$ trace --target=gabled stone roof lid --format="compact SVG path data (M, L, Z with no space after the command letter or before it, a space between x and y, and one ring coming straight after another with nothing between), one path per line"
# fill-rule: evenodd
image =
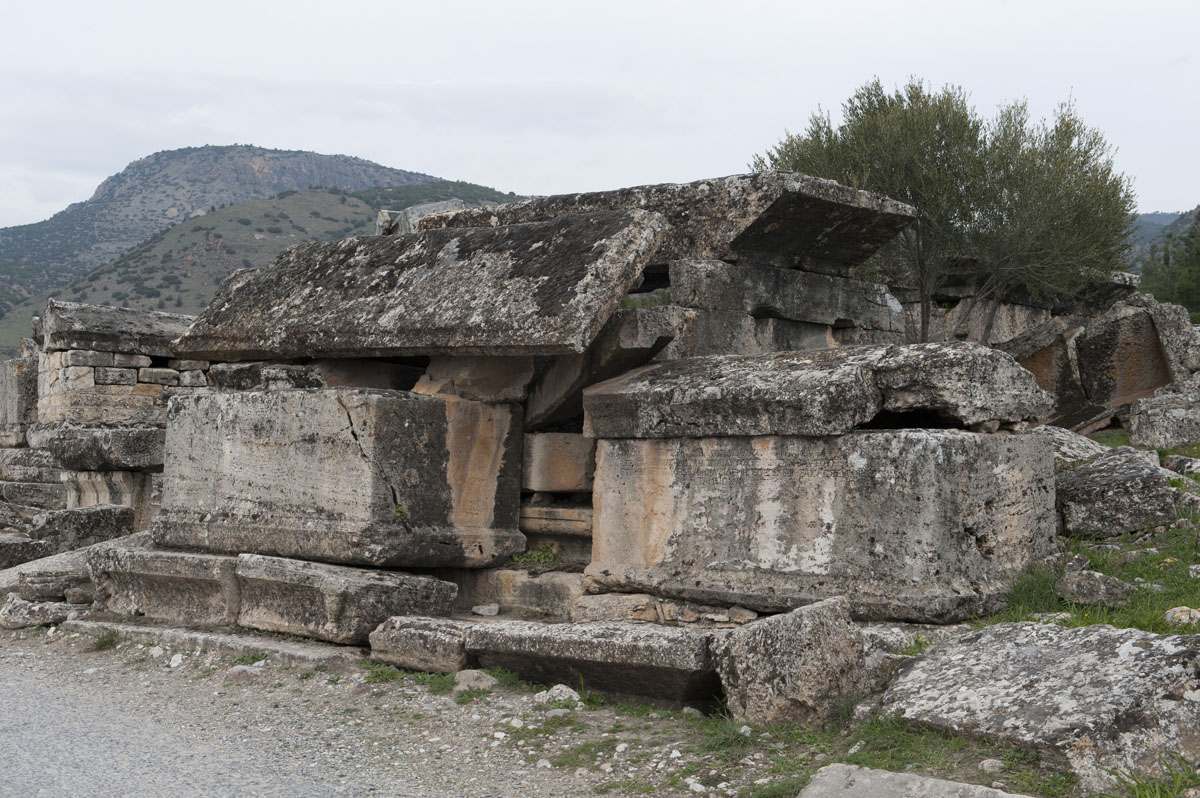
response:
M231 274L209 306L176 344L181 356L218 360L324 357L380 357L437 354L545 355L583 352L638 279L658 245L667 223L657 214L634 210L577 213L546 221L481 229L449 229L386 237L364 237L302 245L287 250L269 267Z
M648 438L783 435L813 436L838 435L872 423L884 411L896 420L896 414L919 413L919 419L904 426L923 427L935 420L937 426L964 427L1034 420L1048 412L1052 399L1038 387L1033 376L1006 354L978 344L958 342L909 345L869 346L748 355L695 357L647 367L588 388L584 394L585 432L597 438Z
M913 220L916 212L912 207L877 194L853 189L828 180L787 172L765 172L704 180L685 184L649 185L610 191L533 198L492 208L470 209L424 216L416 223L419 230L459 227L481 227L546 220L565 213L599 209L644 209L662 214L671 225L653 262L661 265L680 258L711 258L734 261L741 260L841 275L866 259Z

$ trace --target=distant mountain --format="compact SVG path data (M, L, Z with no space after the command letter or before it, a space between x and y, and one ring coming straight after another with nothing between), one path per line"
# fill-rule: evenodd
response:
M1169 233L1178 236L1186 232L1191 223L1196 217L1199 207L1190 211L1169 213L1157 212L1138 214L1135 222L1133 247L1130 257L1132 263L1140 268L1140 264L1149 256L1152 245L1161 245Z
M241 203L181 222L151 237L108 263L53 289L40 291L11 307L6 317L0 321L0 352L14 353L20 337L29 335L30 319L43 308L49 296L74 301L195 314L204 308L225 276L239 268L264 266L272 262L281 250L294 244L373 233L377 210L384 208L399 210L415 204L457 198L474 207L484 202L511 202L519 197L465 182L439 181L346 193L338 189L287 190L271 198Z
M323 187L350 192L376 187L414 185L437 181L432 176L386 167L356 157L268 149L246 145L196 147L159 152L134 162L102 182L90 199L73 204L44 222L0 229L0 315L24 298L56 288L109 261L165 229L190 218L203 216L225 206L271 197L284 191Z

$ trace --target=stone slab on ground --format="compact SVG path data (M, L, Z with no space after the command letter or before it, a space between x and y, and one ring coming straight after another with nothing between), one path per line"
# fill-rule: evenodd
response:
M707 310L740 312L758 318L773 318L835 326L904 332L903 308L882 284L787 269L747 266L719 261L679 260L670 265L671 302L680 306Z
M425 217L418 224L418 229L493 226L552 219L564 214L601 209L642 209L662 214L669 226L653 262L663 264L682 258L714 258L722 260L748 260L820 272L843 273L860 263L911 222L916 210L894 200L798 173L762 172L676 184L647 185L611 191L534 198L491 208L471 209Z
M236 574L236 557L129 547L123 544L100 544L89 549L87 555L88 569L97 588L97 603L101 608L118 615L141 616L171 623L201 626L231 625L237 621L240 601L240 589Z
M1114 778L1106 769L1124 770L1148 776L1158 774L1159 756L1174 752L1193 762L1200 753L1200 635L1163 635L1102 625L1066 629L1052 624L1016 623L991 626L938 644L921 657L905 663L883 698L882 709L935 728L1004 742L1035 751L1055 763L1069 765L1088 792L1114 788Z
M15 593L9 593L0 605L0 629L20 629L44 625L59 624L66 620L82 615L87 608L81 605L52 601L28 601L20 597Z
M883 413L901 417L885 426L968 426L1038 419L1048 409L1050 397L1036 385L1035 379L1008 355L975 343L861 347L745 356L717 356L687 359L648 367L588 388L583 397L587 415L585 433L600 438L652 438L772 435L834 436L871 422ZM924 413L925 417L904 423L904 413Z
M32 426L28 432L30 445L47 451L65 468L82 471L116 470L121 471L160 471L163 465L166 434L164 427L156 425L136 426L93 426L65 423L45 423Z
M372 659L404 668L422 671L454 673L468 666L465 639L467 630L473 626L471 622L452 619L414 616L396 616L388 619L369 634Z
M710 704L721 691L710 652L710 643L718 631L634 623L601 622L577 624L551 624L522 621L500 621L472 626L466 633L467 652L485 668L497 666L513 670L530 680L548 684L584 685L587 689L672 703Z
M983 786L950 781L906 773L898 773L843 764L832 764L819 769L797 798L1033 798L1027 795L1011 793Z
M176 344L180 356L224 360L330 357L387 357L430 354L545 355L583 352L640 276L667 226L659 215L633 209L628 212L598 211L564 216L542 222L485 229L436 230L401 236L348 238L338 242L303 244L286 250L270 267L239 271L225 281L208 307Z
M594 592L640 592L708 604L737 605L760 611L784 611L825 598L845 594L857 618L942 623L997 608L1010 582L1027 565L1053 552L1056 544L1050 445L1043 437L1024 434L992 435L954 430L865 431L828 438L777 437L600 441L595 486L592 561L585 572L585 587Z
M215 652L231 657L265 654L269 662L299 666L321 665L343 669L358 669L367 652L362 648L311 641L285 640L267 635L244 632L232 633L214 632L146 624L138 624L89 619L67 620L60 626L63 631L98 636L111 632L125 639L146 644L160 644L188 651Z
M347 644L366 644L370 633L389 617L397 615L449 615L458 589L453 583L426 576L325 564L242 553L237 559L236 573L240 596L240 608L237 619L239 626L268 631L282 632Z
M840 596L747 624L727 634L713 646L713 657L724 689L728 711L735 720L761 726L789 723L815 728L824 724L837 710L839 704L850 698L856 699L866 691L868 683L862 634L850 619L848 603Z
M195 317L177 314L50 300L41 318L43 333L43 347L46 352L61 350L93 350L173 358L172 342L182 334L193 321Z
M246 552L357 565L396 567L485 567L524 549L525 537L518 531L521 422L512 406L373 389L330 388L181 396L172 400L162 507L153 531L161 546L234 554Z
M1146 453L1129 447L1120 447L1101 453L1077 467L1058 474L1055 479L1056 504L1060 525L1065 535L1084 537L1112 537L1132 532L1146 526L1173 522L1177 516L1175 491L1170 486L1171 473L1148 461Z

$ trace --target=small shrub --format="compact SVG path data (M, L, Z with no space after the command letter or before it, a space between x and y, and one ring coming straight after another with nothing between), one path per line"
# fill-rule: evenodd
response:
M120 635L114 630L108 630L97 636L94 640L90 649L93 651L104 651L114 649L120 641Z
M232 659L235 664L242 664L251 665L268 658L267 654L263 652L248 652L248 653L237 656Z
M558 555L556 550L550 547L542 547L540 548L532 548L514 555L510 558L513 563L524 564L535 564L548 565L552 563L557 559Z
M365 681L369 684L375 684L388 683L402 680L404 677L404 673L395 667L385 664L376 662L368 659L362 661L361 666L368 671Z

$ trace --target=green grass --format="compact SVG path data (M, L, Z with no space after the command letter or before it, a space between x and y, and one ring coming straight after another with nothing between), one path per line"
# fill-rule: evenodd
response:
M453 689L455 685L455 679L454 675L450 674L419 672L415 672L411 674L414 681L426 687L431 694L436 695L442 695L449 694Z
M601 740L585 742L567 748L549 759L551 766L565 768L575 768L593 765L597 759L610 753L618 744L616 739L609 738Z
M626 296L621 303L620 309L624 310L647 309L671 304L670 288L661 288L653 291Z
M1121 428L1112 427L1096 432L1089 436L1093 440L1103 445L1114 448L1125 446L1131 446L1130 438L1128 430Z
M542 547L538 548L532 548L511 556L510 561L519 564L534 564L547 565L551 564L557 560L558 554L554 548L550 547Z
M361 667L368 671L365 681L369 684L378 684L394 682L404 679L405 675L402 671L392 666L367 659L360 663Z
M263 652L248 652L248 653L236 656L232 659L232 663L250 665L269 658L267 654Z
M495 667L485 670L490 675L496 679L500 687L534 693L544 690L545 686L526 680L516 672L502 667Z
M90 648L91 651L107 651L115 648L120 640L120 635L114 630L108 630L97 636L94 640Z
M471 703L477 699L492 693L491 689L483 688L472 688L464 691L455 696L454 701L458 704L463 705Z
M1152 778L1140 777L1128 773L1109 771L1116 777L1118 784L1118 791L1101 793L1097 798L1179 798L1195 787L1200 787L1200 775L1197 771L1197 767L1176 754L1160 757L1161 776Z

